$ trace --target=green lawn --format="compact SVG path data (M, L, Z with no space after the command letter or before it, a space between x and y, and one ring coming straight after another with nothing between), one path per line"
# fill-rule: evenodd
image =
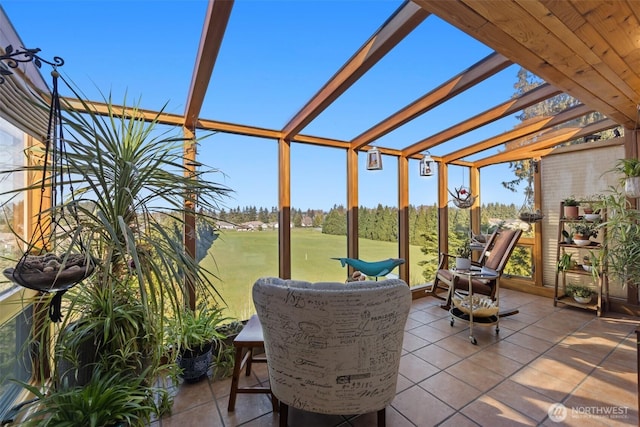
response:
M278 276L278 231L266 231L244 232L225 230L215 242L208 255L202 262L205 267L216 273L217 290L223 297L229 308L227 315L241 319L247 319L254 311L251 295L251 287L257 278L263 276ZM335 281L344 282L347 277L347 268L341 266L340 262L330 258L346 256L346 237L322 234L318 229L291 229L292 259L292 278L310 281ZM383 242L360 239L360 259L374 261L397 257L397 243ZM416 264L425 258L418 246L411 246L410 250L411 270L411 285L425 282L421 277L422 268ZM397 267L392 273L398 273Z

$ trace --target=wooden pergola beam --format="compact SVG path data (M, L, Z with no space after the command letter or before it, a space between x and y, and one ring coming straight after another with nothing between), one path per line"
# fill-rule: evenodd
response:
M443 156L443 161L447 163L497 146L519 138L534 134L542 130L551 128L584 115L592 111L592 109L581 104L576 106L569 108L560 113L553 116L545 117L538 119L531 123L524 124L512 130L477 143Z
M283 138L291 140L314 119L370 69L406 36L414 30L430 14L410 1L405 1L396 11L364 44L320 90L294 116L282 129Z
M505 162L521 160L533 157L538 157L547 153L541 150L549 149L567 141L587 136L618 126L616 122L610 119L604 119L597 122L581 127L569 127L556 130L540 137L536 142L511 150L481 159L473 163L479 168Z
M499 53L493 53L447 81L386 119L380 122L353 139L351 143L352 148L358 149L366 145L443 103L511 65L513 63Z
M453 126L438 133L413 144L402 150L403 155L409 156L428 149L448 141L470 131L502 118L561 93L559 89L548 84L544 84L515 98L507 101Z
M193 130L196 126L214 67L224 35L234 2L233 0L210 0L205 17L204 25L196 58L194 70L187 99L184 116L184 126Z

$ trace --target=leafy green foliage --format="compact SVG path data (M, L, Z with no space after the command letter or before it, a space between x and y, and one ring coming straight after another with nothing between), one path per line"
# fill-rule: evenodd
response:
M580 235L587 238L593 237L597 237L598 233L598 223L594 222L589 222L585 220L571 224L571 228L574 235Z
M576 196L568 196L562 201L564 202L564 206L579 206L580 204L580 202L574 197Z
M34 386L24 384L26 388L40 399L35 403L36 409L23 425L27 427L33 426L44 427L74 427L78 426L95 427L106 427L113 426L119 423L124 423L129 426L147 426L150 420L148 414L159 411L154 401L154 393L166 393L166 391L148 388L142 384L139 378L123 377L116 372L110 374L96 371L89 383L82 387L78 387L46 394Z
M557 263L557 271L562 272L566 271L571 268L572 262L572 253L563 253L560 257Z
M596 292L590 288L586 286L582 285L571 284L566 287L567 295L587 298L592 296Z
M188 283L199 297L216 307L220 299L214 283L215 275L199 266L198 260L184 251L183 236L196 236L192 223L209 234L209 244L215 236L216 220L210 213L219 209L219 204L232 190L209 179L219 170L192 161L184 152L198 143L198 139L188 137L172 128L163 129L158 121L160 112L148 122L137 104L131 107L117 107L108 96L104 98L106 114L100 115L72 88L86 112L77 111L70 105L64 105L65 149L61 167L50 170L43 178L46 183L65 182L74 189L74 197L65 199L42 214L47 215L78 211L78 221L67 228L56 229L57 250L65 250L65 242L78 235L82 236L83 251L96 265L94 274L68 292L64 301L66 315L60 330L65 331L55 343L56 356L63 357L78 369L89 366L91 381L98 387L119 382L137 381L138 391L130 393L130 403L121 407L131 411L137 406L139 418L148 418L151 408L135 396L149 396L153 382L164 366L161 361L166 316L181 312L189 302ZM67 385L58 381L64 374L68 380L76 375L72 372L56 372L54 382L58 387L50 391L52 398L67 396ZM43 165L24 166L21 171L33 176L43 176ZM80 356L87 341L94 346L87 358ZM74 425L103 425L91 418L84 423L76 419ZM40 359L47 362L48 356L44 352L48 345L42 345ZM36 182L29 189L39 189L41 182ZM73 399L64 404L82 404ZM85 412L87 407L78 406L78 411Z
M626 177L636 177L640 176L640 159L636 158L627 158L623 159L618 159L616 163L615 170L621 173Z
M212 308L203 303L199 305L198 309L194 311L189 309L179 312L172 318L168 320L168 334L167 343L171 345L177 345L180 351L192 351L196 352L206 345L226 337L218 330L223 322L230 320L224 317L222 308L216 307Z
M604 243L607 249L603 261L607 263L607 270L610 276L620 281L623 286L629 285L636 286L640 285L640 211L632 207L631 203L626 197L623 190L618 187L612 187L608 194L604 195L598 206L606 207L607 211L606 221L600 223L599 227L607 229Z

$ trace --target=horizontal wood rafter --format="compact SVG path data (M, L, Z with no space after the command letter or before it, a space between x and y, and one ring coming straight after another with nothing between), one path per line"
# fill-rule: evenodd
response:
M478 168L495 164L531 158L533 153L540 155L539 151L545 149L552 148L564 142L594 134L617 126L616 122L610 119L604 119L582 127L573 127L561 128L542 136L537 142L508 151L487 157L474 163Z
M521 110L542 101L560 93L560 90L548 84L544 84L532 90L531 90L517 98L505 102L473 117L457 124L439 133L424 139L407 147L403 151L403 155L411 155L426 150L492 122Z
M516 139L531 135L542 130L548 129L561 124L585 115L594 110L582 104L567 109L554 116L537 118L535 121L517 127L512 130L493 137L461 149L453 152L443 157L443 161L448 162L481 152Z

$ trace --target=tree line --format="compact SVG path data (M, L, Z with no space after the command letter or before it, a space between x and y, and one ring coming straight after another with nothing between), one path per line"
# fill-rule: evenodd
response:
M421 275L428 281L432 280L438 265L439 250L438 243L438 210L436 205L410 205L408 209L409 221L409 244L419 246L425 258L419 262L423 268ZM374 208L361 206L358 210L358 238L389 242L398 242L398 208L379 204ZM335 205L327 212L319 209L309 210L291 209L293 227L310 226L320 229L323 234L347 236L347 209L342 205ZM218 219L238 224L256 220L268 223L275 223L278 219L278 208L238 207L227 212L222 211L217 214ZM470 219L469 210L449 207L449 246L451 251L465 244L470 232ZM486 233L492 232L496 221L513 219L518 217L518 207L513 204L488 203L481 206L481 232ZM510 274L526 276L530 273L527 266L531 263L530 254L524 250L514 252L512 258L516 260L511 268Z

